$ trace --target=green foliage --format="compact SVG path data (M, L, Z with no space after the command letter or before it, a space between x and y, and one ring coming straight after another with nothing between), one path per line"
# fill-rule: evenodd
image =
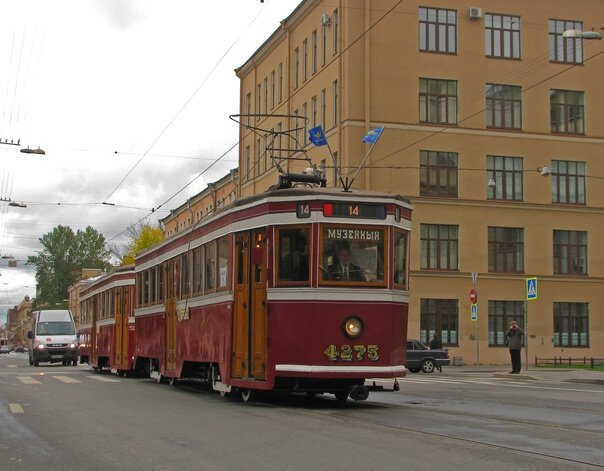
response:
M70 227L59 225L39 239L44 249L36 255L28 257L28 264L36 266L36 277L38 292L33 304L33 308L44 306L60 307L65 304L64 300L68 299L68 288L80 278L82 268L99 268L107 271L111 266L108 262L109 258L109 252L105 247L105 237L89 226L84 231L78 230L75 234Z
M141 226L137 235L133 238L128 246L127 252L124 256L122 260L123 265L133 264L137 254L155 245L163 240L163 237L161 229L146 224Z

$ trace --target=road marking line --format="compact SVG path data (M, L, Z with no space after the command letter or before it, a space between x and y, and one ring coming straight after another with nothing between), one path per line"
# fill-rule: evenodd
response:
M9 403L9 407L12 413L16 414L19 413L24 413L24 410L22 406L18 403Z
M9 368L15 368L18 366L16 365L8 364L10 365L5 365Z
M100 376L94 376L90 375L92 376L87 376L87 378L93 379L98 381L107 382L121 382L121 381L116 379Z
M78 380L70 377L68 376L52 376L53 378L65 383L77 383L82 382Z
M32 377L26 376L17 376L17 379L21 381L24 384L41 384L39 381Z

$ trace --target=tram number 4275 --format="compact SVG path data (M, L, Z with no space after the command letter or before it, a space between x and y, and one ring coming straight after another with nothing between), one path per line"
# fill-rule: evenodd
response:
M332 344L327 347L324 353L330 360L334 361L338 360L345 361L362 361L366 358L371 361L379 361L379 345L343 345L339 346Z

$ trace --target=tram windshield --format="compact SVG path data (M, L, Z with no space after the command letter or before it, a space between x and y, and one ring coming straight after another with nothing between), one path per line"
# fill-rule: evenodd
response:
M385 232L384 228L368 226L366 227L334 225L325 225L322 229L322 250L320 270L321 281L349 283L384 283L385 254L384 250L385 242Z

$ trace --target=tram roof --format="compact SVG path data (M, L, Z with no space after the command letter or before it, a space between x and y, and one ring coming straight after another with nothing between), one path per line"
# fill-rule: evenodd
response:
M316 187L312 188L304 187L295 187L297 188L275 189L270 189L265 192L256 194L239 199L235 201L227 207L240 206L273 197L277 198L298 197L308 196L321 197L335 197L343 199L358 198L380 198L399 201L407 205L411 204L409 199L398 194L361 190L350 189L349 191L345 191L341 188L326 188Z

